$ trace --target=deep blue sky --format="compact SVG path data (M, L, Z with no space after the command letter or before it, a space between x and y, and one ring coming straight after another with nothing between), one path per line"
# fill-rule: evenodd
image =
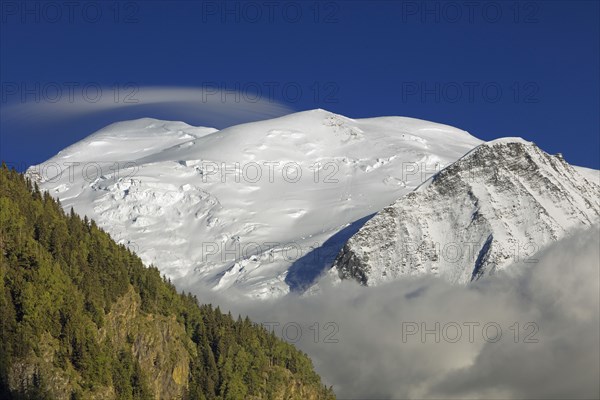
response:
M410 116L457 126L484 140L505 136L522 136L551 153L562 152L569 162L599 169L600 98L600 10L598 1L487 1L470 8L468 2L406 1L282 2L148 1L132 2L88 1L73 9L66 3L29 2L26 10L21 2L2 1L0 72L3 92L2 106L35 102L34 95L25 93L25 100L19 97L26 88L42 91L52 85L69 83L111 85L202 87L216 82L228 89L242 88L250 95L260 89L262 100L280 101L295 111L321 107L353 118L388 115ZM12 121L10 113L3 113L0 155L5 160L27 164L45 160L63 148L112 121L148 116L170 119L182 119L172 109L155 107L122 110L59 120L29 117L27 123ZM223 127L244 120L238 117L216 121L200 113L185 122Z

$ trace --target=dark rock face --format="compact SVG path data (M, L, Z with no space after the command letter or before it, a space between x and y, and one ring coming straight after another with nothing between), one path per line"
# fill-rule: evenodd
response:
M442 276L453 282L466 283L490 274L515 262L535 262L534 254L546 245L567 235L572 229L597 223L600 218L600 185L587 179L561 157L548 155L533 144L519 139L502 139L481 145L369 220L344 246L334 264L341 279L354 279L364 285L372 285L410 275L434 274Z

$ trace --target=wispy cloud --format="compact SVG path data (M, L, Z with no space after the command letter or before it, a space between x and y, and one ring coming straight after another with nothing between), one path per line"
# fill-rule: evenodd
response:
M59 85L23 88L16 84L14 86L4 85L2 114L2 120L9 123L19 123L24 124L33 120L46 123L67 118L85 117L98 113L114 111L133 110L140 112L160 109L161 113L171 115L173 119L179 119L187 122L208 121L221 126L248 120L258 120L288 114L293 110L269 97L232 91L223 91L216 87L206 86L201 88L168 86L151 86L123 85L123 87L104 87L94 84L74 88L70 85Z

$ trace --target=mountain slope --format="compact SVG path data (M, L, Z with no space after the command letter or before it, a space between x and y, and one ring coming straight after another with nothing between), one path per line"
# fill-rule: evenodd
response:
M82 220L75 214L65 215L60 206L46 191L43 195L37 186L3 165L0 169L0 398L5 399L247 399L331 399L334 395L322 385L307 356L247 319L235 320L209 305L199 306L194 296L181 294L153 268L145 268L137 256L115 242L92 221Z
M534 254L546 245L563 237L572 229L596 223L600 217L600 186L583 176L560 156L549 156L532 143L516 138L505 138L482 144L411 192L383 210L370 220L347 242L335 261L335 266L341 278L353 278L366 285L373 285L408 275L437 274L453 282L465 283L502 268L513 262L535 262Z
M190 285L196 283L220 290L233 288L256 297L277 296L309 286L331 265L342 245L370 216L420 184L431 175L454 161L481 142L464 131L444 125L403 117L386 117L355 120L321 110L312 110L274 119L235 126L217 132L148 119L116 124L68 148L41 165L30 168L29 175L37 178L41 187L60 199L65 208L73 207L81 215L91 216L118 241L133 248L145 263L153 264L170 277ZM81 163L58 176L46 172L73 162ZM157 137L157 144L140 143L140 138Z

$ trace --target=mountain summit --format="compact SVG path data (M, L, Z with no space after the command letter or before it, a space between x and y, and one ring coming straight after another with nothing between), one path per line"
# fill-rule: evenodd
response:
M147 264L154 264L171 278L184 280L186 285L201 284L219 290L234 288L255 297L271 297L302 290L314 283L323 271L329 268L346 240L357 231L367 218L418 186L430 177L482 142L466 132L446 125L403 117L352 119L319 109L292 114L279 118L234 126L221 130L192 127L186 124L148 119L116 123L67 148L43 164L30 168L29 175L37 178L41 188L58 197L66 210L73 206L77 213L93 218L118 241L133 248Z
M459 160L432 177L414 191L402 197L369 220L345 245L334 263L341 278L351 278L369 286L411 275L436 274L456 283L466 283L517 262L536 262L535 253L546 245L565 236L573 229L598 223L600 216L600 185L591 178L591 174L584 174L566 162L561 155L550 156L532 143L519 138L503 138L479 145Z

